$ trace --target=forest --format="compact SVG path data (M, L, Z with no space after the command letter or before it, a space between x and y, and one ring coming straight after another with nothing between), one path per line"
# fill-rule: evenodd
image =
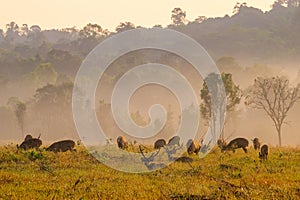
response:
M19 24L10 21L2 31L0 28L0 118L3 125L0 129L0 140L4 143L11 141L21 141L27 132L37 136L41 134L42 139L50 141L62 138L78 138L72 117L72 110L71 106L72 98L73 81L82 62L92 49L107 38L124 31L143 27L129 22L122 22L113 30L108 30L97 24L88 24L82 28L73 27L69 28L45 30L38 25ZM201 44L208 52L231 85L236 87L238 99L229 113L229 121L226 125L226 137L232 137L236 135L245 135L249 137L260 136L274 145L278 145L277 132L272 121L263 111L246 106L246 98L258 77L266 78L275 77L288 81L291 88L296 88L300 80L299 60L300 50L300 12L299 1L275 1L270 11L264 12L257 8L251 7L244 3L237 3L231 14L223 17L209 18L200 15L196 20L189 20L186 12L180 8L174 8L170 14L170 24L165 27L156 24L154 28L172 29L186 34ZM113 86L122 74L133 66L149 62L156 62L170 65L189 77L191 81L195 83L199 100L203 104L206 100L200 96L205 86L201 77L195 77L191 66L183 59L167 52L150 50L144 50L130 53L114 61L101 81L97 90L97 110L98 118L103 120L104 128L110 132L113 140L121 133L112 121L109 99ZM143 107L158 99L153 98L143 104L136 103L142 101L145 94L153 95L155 93L161 94L165 93L163 89L155 87L146 92L147 86L135 95L135 104L131 110L134 121L138 124L145 125L149 120ZM300 139L294 139L300 127L297 123L300 107L295 101L286 121L290 124L284 127L283 145L300 145ZM168 121L164 131L169 135L175 130L178 123L178 110L176 106L176 101L172 95L168 94L162 102L168 109ZM198 138L202 137L207 123L202 119L199 129Z

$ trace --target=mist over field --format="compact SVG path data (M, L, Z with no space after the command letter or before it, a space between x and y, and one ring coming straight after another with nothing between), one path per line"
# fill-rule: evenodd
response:
M20 143L28 132L37 137L41 134L41 138L46 142L70 138L79 141L72 114L72 97L73 83L77 72L84 59L93 48L107 38L124 31L140 28L129 22L123 22L113 31L107 30L96 24L88 24L83 29L72 28L44 30L37 25L17 24L16 22L7 23L5 30L0 30L0 144L4 145L11 142ZM255 109L244 103L247 95L247 89L254 84L254 80L258 77L286 77L292 87L296 87L300 82L300 10L299 6L286 7L275 3L273 9L267 12L263 12L259 9L243 5L237 8L232 16L213 18L200 17L191 22L187 20L182 9L174 9L172 13L172 23L166 27L161 28L176 30L189 36L201 44L207 51L213 59L221 72L232 74L232 80L241 90L243 94L241 100L227 116L224 132L224 138L228 140L238 136L242 136L251 139L258 136L263 143L267 143L274 146L278 145L278 137L274 124L269 116L262 110ZM115 143L118 136L125 134L116 126L110 108L111 95L115 84L124 73L135 66L147 63L161 63L172 67L185 76L194 88L200 105L203 101L200 97L200 92L203 87L203 79L196 72L192 65L179 56L160 50L146 49L128 53L113 62L99 82L96 94L96 103L95 107L98 120L108 137ZM149 122L148 109L154 104L162 104L168 112L168 119L163 130L153 137L146 139L139 139L128 137L129 141L137 140L144 144L151 144L158 138L168 138L175 134L180 121L180 114L179 105L175 95L167 89L157 85L147 85L138 89L131 99L129 109L133 120L140 126L146 126ZM300 146L300 105L299 100L290 110L282 128L282 145L287 146ZM196 139L200 140L207 131L207 122L202 116Z

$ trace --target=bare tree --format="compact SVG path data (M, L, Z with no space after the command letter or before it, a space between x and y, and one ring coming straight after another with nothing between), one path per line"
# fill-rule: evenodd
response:
M287 78L282 77L278 77L266 78L259 77L254 81L254 85L249 88L248 95L245 102L246 105L251 105L255 108L264 110L267 114L272 120L276 128L278 136L279 142L279 146L283 145L282 144L282 126L285 121L287 114L296 102L296 101L300 99L300 84L296 87L291 87Z

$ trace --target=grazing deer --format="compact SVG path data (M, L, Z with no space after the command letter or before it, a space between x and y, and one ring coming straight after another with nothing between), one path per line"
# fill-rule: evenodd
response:
M168 142L168 146L171 146L176 145L180 146L180 137L179 136L175 136L171 138Z
M119 136L117 139L117 143L119 148L123 150L128 148L128 143L125 137L123 136Z
M52 144L47 148L46 147L46 151L51 151L56 153L59 152L65 152L69 150L70 151L72 151L73 150L75 146L75 142L71 140L61 140L63 141L59 141Z
M154 144L154 149L159 149L165 146L166 145L166 141L163 139L158 139Z
M17 147L19 149L27 150L29 149L33 149L33 148L37 149L42 145L42 141L38 138L31 138L33 139L28 139L22 142L20 146L18 144Z
M262 161L267 160L269 152L268 144L267 146L266 144L262 146L259 153L259 157Z
M227 143L226 144L225 140L220 138L219 140L218 138L217 144L218 146L221 150L226 147Z
M259 150L260 148L261 143L260 142L258 138L257 137L252 140L253 141L253 145L255 150Z
M189 139L186 145L188 154L190 155L194 153L198 155L199 152L201 147L199 143L197 141L190 139Z
M246 148L249 144L248 140L244 138L237 138L233 139L233 140L229 142L229 144L224 146L225 143L221 144L222 148L221 149L222 152L230 150L234 152L235 152L235 149L241 148L243 149L245 153L247 153L247 149Z

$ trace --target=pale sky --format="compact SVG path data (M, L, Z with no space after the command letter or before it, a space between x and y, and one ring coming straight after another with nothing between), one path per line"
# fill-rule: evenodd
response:
M173 8L178 7L186 11L188 20L192 21L199 16L216 17L222 17L226 14L232 15L232 9L238 0L153 0L149 1L141 0L110 0L106 1L100 0L0 0L1 4L0 11L0 28L4 28L7 23L14 21L19 25L26 23L30 26L35 24L40 25L42 29L60 28L71 27L75 26L79 28L83 27L88 23L98 23L102 28L106 28L113 31L117 25L121 22L129 21L137 25L148 27L158 24L165 26L171 23L171 12ZM247 2L248 6L257 7L265 11L270 10L270 6L275 0L245 0L239 2Z

